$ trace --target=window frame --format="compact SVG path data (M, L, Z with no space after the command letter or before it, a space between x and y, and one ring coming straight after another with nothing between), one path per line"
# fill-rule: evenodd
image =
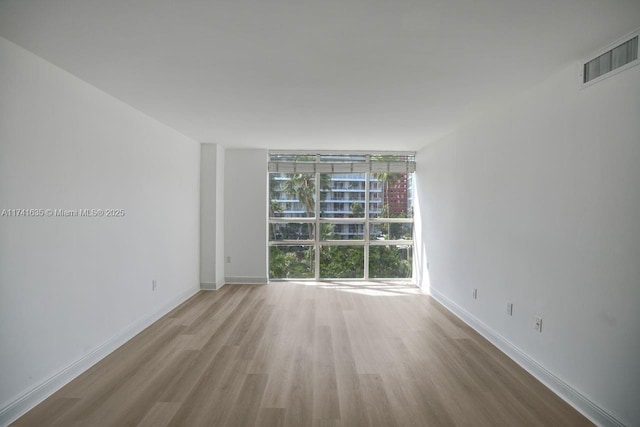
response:
M386 281L393 280L414 282L415 266L411 266L412 275L408 278L371 278L369 272L369 247L374 246L399 246L410 247L412 252L414 248L414 219L412 215L407 218L382 218L378 217L370 218L371 191L370 187L372 176L376 172L371 170L371 156L379 155L388 156L415 156L415 153L401 153L393 152L364 154L365 161L371 171L355 172L364 174L364 198L362 202L365 216L354 218L334 218L322 217L320 210L321 202L320 175L325 174L342 174L346 172L327 170L331 163L321 163L321 156L328 153L290 152L273 152L279 154L309 156L315 156L314 172L310 172L309 167L311 162L305 161L303 170L295 172L273 170L271 166L267 172L269 181L272 173L302 173L309 174L314 173L315 199L313 216L301 217L271 217L269 209L267 212L268 230L272 224L301 223L314 224L315 230L313 239L301 240L271 240L270 233L267 233L267 246L280 246L301 245L314 247L315 265L314 278L269 278L270 281L322 281L338 280L361 281ZM364 273L362 278L320 278L320 265L321 251L324 246L362 246L364 250ZM321 224L363 224L363 238L359 240L322 240ZM380 240L370 238L370 224L396 224L399 223L412 223L412 234L410 239ZM413 161L410 169L407 165L406 173L414 179L415 165ZM384 203L383 199L374 199L378 202ZM336 155L349 155L353 153L342 153ZM267 202L272 202L270 193ZM354 156L364 153L355 153ZM268 263L272 262L269 257Z

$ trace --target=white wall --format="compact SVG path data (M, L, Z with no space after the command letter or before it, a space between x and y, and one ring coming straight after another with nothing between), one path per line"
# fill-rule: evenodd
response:
M226 159L224 146L217 145L216 166L216 262L215 281L219 288L224 285L225 277L225 225L224 221L225 217L224 212L225 186L225 165Z
M216 266L215 262L216 256L216 167L217 149L216 144L202 143L201 148L200 179L200 189L201 193L200 200L200 280L201 288L206 289L217 289L215 281L216 271Z
M552 78L497 111L418 153L418 201L422 225L418 263L431 266L420 278L424 286L430 282L432 293L486 332L516 348L581 395L572 400L585 411L583 396L626 425L640 425L640 309L640 95L640 67L636 67L583 90L578 90L576 69L573 65L555 74ZM537 333L532 325L535 314L543 316L543 333ZM603 423L616 423L596 409L589 414ZM506 316L506 301L514 302L513 317ZM472 300L472 288L478 288L478 300Z
M199 289L199 177L200 145L0 37L0 209L34 208L39 209L125 209L125 217L0 217L0 424L6 422L64 381L97 355L111 348ZM157 280L158 290L152 291L152 279Z
M203 143L201 147L201 163L200 168L201 174L200 187L201 191L200 208L200 283L202 289L218 289L224 285L224 148L217 144Z
M226 158L225 171L225 200L224 204L225 220L225 256L231 261L226 263L225 270L225 283L267 283L267 246L266 242L267 230L267 166L268 154L267 150L233 150L227 149L225 153Z

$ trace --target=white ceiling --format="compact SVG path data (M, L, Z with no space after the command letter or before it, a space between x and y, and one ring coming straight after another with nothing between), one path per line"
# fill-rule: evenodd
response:
M640 0L183 0L0 0L0 35L29 50L197 141L220 143L229 147L400 150L415 150L449 132L493 102L530 87L554 72L640 26Z

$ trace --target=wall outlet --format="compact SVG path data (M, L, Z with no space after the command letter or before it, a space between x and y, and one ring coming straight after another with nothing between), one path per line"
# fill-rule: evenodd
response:
M513 303L509 302L507 302L507 315L512 316L513 314Z
M542 331L542 318L539 316L535 316L534 321L534 327L536 331L541 333Z
M473 299L477 299L478 292L477 288L474 288L473 293L472 292Z
M155 291L157 288L157 282L154 278L152 281L152 291Z
M231 263L231 257L229 256L226 257L226 262L229 263Z

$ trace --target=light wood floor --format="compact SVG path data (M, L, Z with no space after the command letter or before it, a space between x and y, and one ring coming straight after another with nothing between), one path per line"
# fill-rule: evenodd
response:
M266 286L227 286L216 292L200 292L19 419L15 426L318 426L579 426L592 424L428 296L420 294L416 287L379 283L342 284L320 283L273 283Z

